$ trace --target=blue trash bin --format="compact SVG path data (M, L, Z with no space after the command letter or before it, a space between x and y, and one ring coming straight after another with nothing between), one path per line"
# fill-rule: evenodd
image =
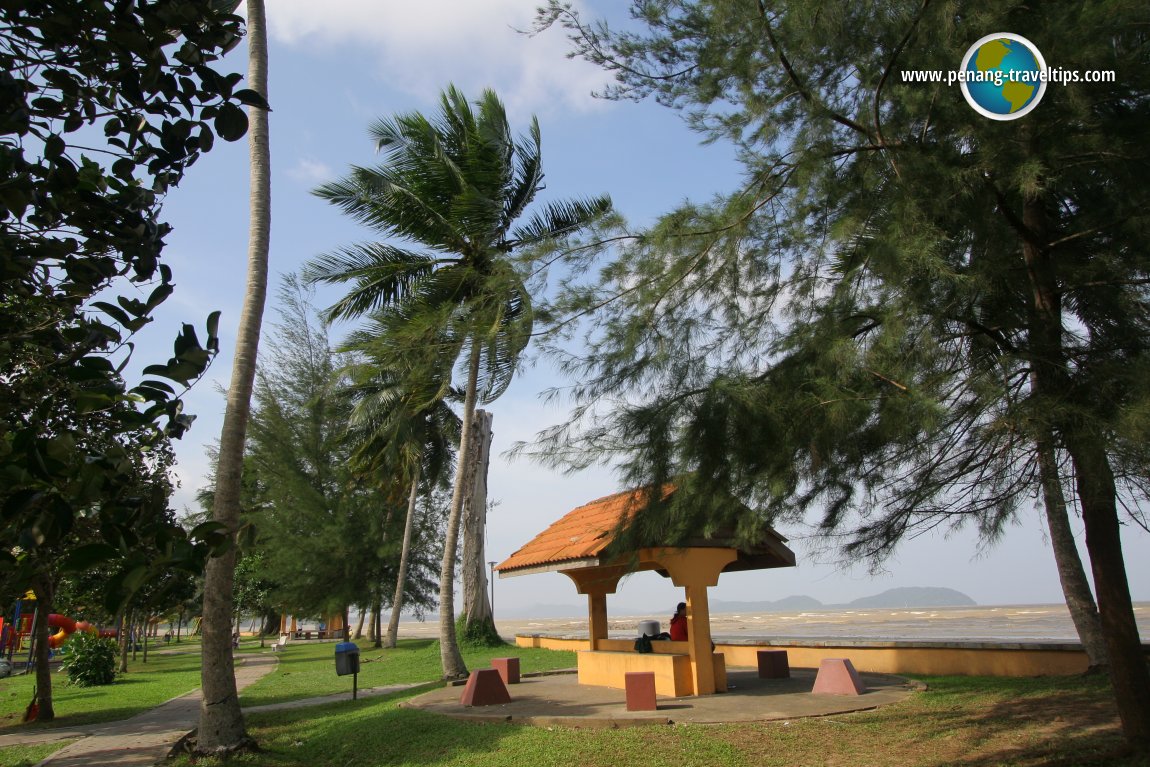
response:
M342 642L335 645L336 674L340 676L357 674L359 670L360 658L360 649L354 642Z

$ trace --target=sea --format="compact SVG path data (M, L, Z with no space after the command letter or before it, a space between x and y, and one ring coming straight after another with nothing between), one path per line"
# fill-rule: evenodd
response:
M741 639L820 638L926 641L1077 642L1078 638L1066 606L1062 604L944 607L872 608L831 608L790 612L718 612L711 615L712 635L717 638ZM586 617L537 619L525 618L502 619L496 614L496 625L501 635L509 639L517 634L587 635ZM635 636L640 620L660 619L666 625L668 615L608 615L609 636L622 638ZM401 623L401 636L438 637L438 623L434 620L422 622L406 620ZM1150 643L1150 602L1137 602L1135 606L1135 617L1143 640Z

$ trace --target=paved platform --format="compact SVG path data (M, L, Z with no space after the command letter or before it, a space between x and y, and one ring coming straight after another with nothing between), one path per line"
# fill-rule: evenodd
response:
M872 709L898 702L923 689L920 684L894 675L865 673L860 676L869 691L859 696L811 694L817 669L791 668L791 678L761 680L754 669L728 669L728 692L714 695L677 698L658 696L656 711L626 711L625 690L577 684L575 673L568 673L523 677L520 684L509 686L511 703L481 707L465 707L460 702L463 687L451 686L434 690L405 702L400 705L472 721L489 722L509 722L540 726L597 727L617 727L679 723L723 723L761 721L832 715Z

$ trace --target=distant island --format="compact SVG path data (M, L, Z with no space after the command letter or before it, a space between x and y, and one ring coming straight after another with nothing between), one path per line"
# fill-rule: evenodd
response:
M779 600L749 601L710 600L711 613L776 612L796 612L824 609L873 609L977 606L976 602L966 594L953 589L942 587L899 587L841 604L826 604L815 598L804 595L789 596ZM504 608L499 611L505 617L525 617L546 618L579 617L585 615L586 606L578 604L536 604L527 607L517 608ZM650 609L625 605L613 606L609 610L616 614L644 614Z

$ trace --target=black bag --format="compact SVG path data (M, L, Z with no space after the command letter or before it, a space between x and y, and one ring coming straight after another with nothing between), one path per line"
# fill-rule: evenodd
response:
M651 653L653 650L650 636L644 634L639 636L636 640L634 646L636 652L643 653Z

